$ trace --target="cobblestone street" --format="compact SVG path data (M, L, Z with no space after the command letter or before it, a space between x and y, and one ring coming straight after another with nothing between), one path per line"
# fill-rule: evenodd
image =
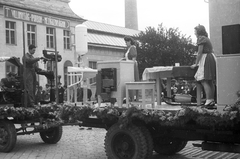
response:
M92 130L87 130L87 128L80 130L78 126L63 126L63 135L61 140L56 144L50 145L44 143L41 139L39 134L19 136L18 137L16 146L11 153L0 153L0 159L107 159L104 148L104 141L106 130L104 129L93 128ZM155 153L154 154L152 159L201 159L205 158L214 159L235 159L240 158L240 154L228 153L224 153L207 151L203 151L199 148L193 147L191 141L182 151L175 155L171 156L162 156Z

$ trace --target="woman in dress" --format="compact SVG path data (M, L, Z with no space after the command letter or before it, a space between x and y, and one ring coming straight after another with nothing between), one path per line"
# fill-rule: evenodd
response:
M198 47L196 61L191 67L192 68L198 67L197 71L194 77L198 81L202 83L206 96L206 101L204 105L204 107L208 108L209 109L214 109L215 103L214 97L215 89L214 82L216 78L216 58L214 54L213 53L213 48L210 40L204 26L203 25L199 25L194 28L195 30L195 34L197 38L197 43Z
M128 36L125 36L124 38L127 48L127 52L125 54L125 58L127 61L130 60L134 61L134 79L135 81L139 81L139 73L137 59L136 61L137 56L137 52L135 44L135 41L133 40L134 39Z

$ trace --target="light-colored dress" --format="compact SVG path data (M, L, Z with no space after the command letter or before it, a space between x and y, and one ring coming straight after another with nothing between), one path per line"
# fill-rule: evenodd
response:
M128 49L126 53L125 52L125 57L127 61L129 60L133 60L133 58L137 58L137 53L136 46L132 45L128 48ZM136 60L134 62L134 79L135 81L139 81L140 79L139 80L139 75L138 64Z
M198 65L198 69L194 77L197 81L206 80L215 80L216 78L216 57L213 53L213 48L209 38L205 36L199 36L197 40L197 45L203 45L203 51L201 59L199 61Z

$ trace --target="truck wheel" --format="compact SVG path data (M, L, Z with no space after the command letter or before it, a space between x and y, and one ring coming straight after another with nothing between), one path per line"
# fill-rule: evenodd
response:
M15 147L17 138L16 130L14 124L10 121L4 120L0 120L0 152L9 152Z
M162 138L160 139L159 139L155 141L154 142L154 148L155 152L159 153L160 154L169 155L174 154L180 151L187 145L187 141L178 139L170 138Z
M147 152L147 145L146 140L143 133L139 127L132 125L127 128L119 129L119 124L115 124L107 131L105 139L105 149L107 157L113 159L145 159Z
M142 126L143 127L140 127L142 132L143 132L145 138L147 143L147 150L146 159L151 159L152 158L153 150L153 140L151 135L149 131L146 127Z
M45 131L41 132L40 131L40 136L42 140L46 143L51 144L55 144L61 139L63 131L62 128L62 126L57 127L51 128Z

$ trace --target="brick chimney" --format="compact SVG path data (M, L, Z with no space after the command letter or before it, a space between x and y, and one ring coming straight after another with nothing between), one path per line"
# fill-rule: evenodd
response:
M134 29L134 30L138 30L138 22L137 7L137 0L125 0L125 28Z

